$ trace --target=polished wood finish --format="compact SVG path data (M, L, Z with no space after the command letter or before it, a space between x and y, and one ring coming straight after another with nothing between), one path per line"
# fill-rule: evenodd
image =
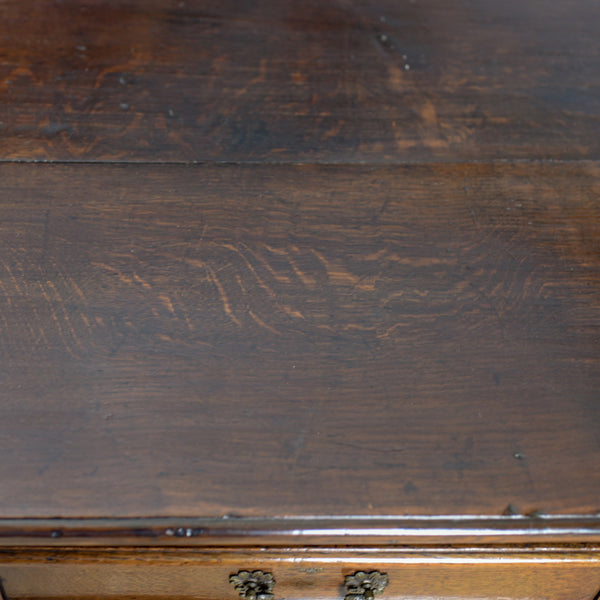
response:
M4 600L25 598L238 600L228 577L244 569L274 573L276 600L343 599L345 577L361 569L388 574L390 584L377 599L600 600L600 45L600 4L594 0L549 3L545 0L3 0L0 4L0 585Z
M544 0L375 0L262 0L254 2L234 0L67 0L4 0L0 5L0 129L2 157L11 159L135 161L258 161L345 162L448 161L517 158L600 159L600 50L597 42L600 5L594 0L551 2Z
M0 465L1 517L42 517L365 515L500 515L504 513L590 514L598 511L600 497L598 428L600 277L596 259L600 227L596 164L375 167L261 166L81 166L3 164L0 169L5 195L0 205L3 309L0 372L4 386L0 432L8 451Z
M497 547L484 550L468 550L438 548L388 551L384 549L341 551L336 548L302 551L281 549L276 552L252 549L191 552L149 549L127 552L112 549L96 551L42 549L38 551L0 553L0 574L4 577L6 594L12 598L186 598L238 600L239 597L229 582L229 576L243 567L271 572L275 579L275 597L308 600L337 600L343 597L344 577L360 570L383 569L390 579L382 598L392 600L434 598L463 598L565 600L591 600L597 590L600 571L600 548L536 549Z
M378 517L321 517L311 516L302 518L256 518L230 517L201 519L195 518L158 518L112 519L108 518L84 519L0 519L0 546L7 547L21 546L73 547L96 546L121 547L142 546L215 548L252 547L288 548L325 547L347 548L362 547L377 548L402 546L427 547L437 544L462 547L473 546L519 546L525 544L537 547L553 546L567 548L589 544L600 545L600 520L596 517L557 517L543 516L422 518Z

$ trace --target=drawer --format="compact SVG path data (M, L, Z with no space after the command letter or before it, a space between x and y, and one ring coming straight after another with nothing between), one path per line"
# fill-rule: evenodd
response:
M141 548L135 549L3 549L0 555L0 574L8 600L24 598L175 598L236 600L240 597L228 579L241 570L260 570L274 575L274 599L343 599L345 577L359 571L368 572L376 570L387 575L389 584L377 597L383 600L418 598L593 600L600 589L600 549L595 547L561 548L494 548L351 549L330 548L312 549L286 548L270 549L250 548L222 549Z

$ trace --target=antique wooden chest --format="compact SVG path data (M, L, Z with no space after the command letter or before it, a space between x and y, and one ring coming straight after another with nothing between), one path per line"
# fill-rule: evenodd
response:
M491 0L1 0L0 19L0 588L3 599L368 600L595 600L600 590L600 4L596 0L495 2Z

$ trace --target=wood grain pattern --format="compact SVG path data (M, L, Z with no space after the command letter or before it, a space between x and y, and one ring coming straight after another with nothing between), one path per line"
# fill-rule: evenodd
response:
M200 0L4 0L0 5L0 159L135 161L233 161L366 162L447 161L517 158L600 158L600 51L597 43L600 6L596 0L549 2L545 0L405 0L341 0L326 2L311 0L261 0L253 2Z
M599 364L600 305L598 164L375 167L359 166L167 166L1 165L0 230L0 440L0 516L5 517L223 516L346 515L501 515L504 511L593 514L600 509Z
M452 0L1 0L0 5L0 588L2 599L239 600L228 579L241 569L261 569L275 574L275 600L340 600L345 575L374 568L388 574L390 584L379 600L600 600L600 3L596 0Z
M359 570L381 569L389 575L389 584L381 598L389 600L435 598L471 598L541 600L591 600L598 589L600 570L600 552L598 548L571 548L567 551L554 549L535 550L500 547L466 551L458 549L439 548L387 551L383 549L367 552L360 548L345 552L335 548L302 551L281 549L277 551L250 549L191 552L158 550L137 550L133 553L109 549L93 552L45 549L36 553L15 551L0 553L0 575L4 581L7 594L12 598L190 598L235 600L239 598L228 581L229 575L243 568L259 568L275 575L275 598L339 600L345 576Z

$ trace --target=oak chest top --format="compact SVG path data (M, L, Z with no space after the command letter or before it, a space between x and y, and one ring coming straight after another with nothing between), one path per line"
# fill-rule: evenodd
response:
M44 561L57 560L73 580L72 596L88 597L87 581L104 581L110 548L117 552L113 589L106 583L99 596L152 596L173 576L167 548L204 548L205 554L176 555L198 564L223 596L227 574L243 556L262 569L304 558L279 576L289 598L306 595L303 569L322 569L328 599L339 586L336 560L351 572L376 556L392 572L392 565L472 563L483 588L431 588L429 597L493 597L496 557L518 566L504 597L591 598L600 586L600 7L595 1L0 1L0 577L14 597L38 597L28 585L33 571L50 597L63 594ZM418 587L423 571L406 566L406 597L424 597ZM143 555L153 564L152 580L128 570ZM184 586L173 597L197 597Z

